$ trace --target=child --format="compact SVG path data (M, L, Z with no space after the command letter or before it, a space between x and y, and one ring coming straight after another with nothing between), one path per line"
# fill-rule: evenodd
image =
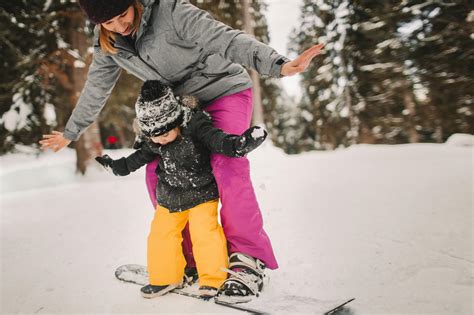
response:
M213 127L210 117L202 111L188 107L175 98L170 88L157 81L145 81L136 104L136 111L139 129L146 138L139 149L127 157L115 160L106 155L95 159L104 166L112 170L115 175L125 176L159 157L159 162L156 172L158 176L156 195L158 204L148 239L148 267L150 284L141 289L142 294L146 299L162 295L181 285L184 274L185 261L181 246L182 238L181 233L188 221L193 245L193 251L199 276L200 292L201 297L212 297L227 277L227 273L223 269L228 268L228 257L225 237L222 229L217 220L217 211L219 194L210 163L210 153L218 153L233 157L241 157L258 147L266 138L266 133L261 127L251 127L240 136L227 134Z

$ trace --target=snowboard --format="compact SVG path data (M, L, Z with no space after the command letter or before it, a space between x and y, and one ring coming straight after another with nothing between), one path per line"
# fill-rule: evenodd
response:
M326 315L351 314L345 306L356 299L353 298L342 300L321 300L308 297L292 295L268 296L264 294L250 302L238 304L233 304L211 299L215 304L253 314L273 314L277 313L282 314L301 313L322 314ZM118 280L143 286L148 285L148 275L146 267L142 265L130 264L119 266L115 271L115 276ZM199 297L197 284L195 284L171 291L172 293L203 300Z

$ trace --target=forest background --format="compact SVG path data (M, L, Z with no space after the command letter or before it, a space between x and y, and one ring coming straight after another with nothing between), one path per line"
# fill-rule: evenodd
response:
M325 54L317 57L308 70L300 76L301 98L288 96L279 80L268 78L253 79L260 87L260 97L256 98L256 113L263 115L255 121L264 123L274 144L290 155L312 150L331 150L356 144L391 144L429 142L441 143L454 133L474 134L473 106L474 82L474 2L466 0L400 0L378 1L342 0L304 0L299 3L300 16L289 38L289 53L293 56L317 42L325 43ZM63 129L83 87L91 57L92 24L87 22L76 1L68 0L33 0L10 1L0 0L0 154L28 149L40 153L38 142L43 134ZM93 124L74 145L77 153L77 171L85 173L90 159L106 148L130 147L134 140L132 125L135 101L142 82L124 71L97 123ZM269 1L261 0L190 0L193 4L208 11L217 19L233 27L252 33L262 42L270 43L269 28L266 17Z

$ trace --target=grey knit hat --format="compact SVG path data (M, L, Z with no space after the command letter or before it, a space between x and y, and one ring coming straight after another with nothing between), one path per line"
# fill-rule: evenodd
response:
M183 124L186 110L172 92L171 88L156 80L149 80L144 83L139 96L135 105L136 113L139 127L142 133L147 137L152 137L161 135Z

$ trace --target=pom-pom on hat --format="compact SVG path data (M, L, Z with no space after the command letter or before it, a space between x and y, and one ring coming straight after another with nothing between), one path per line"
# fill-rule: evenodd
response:
M98 24L105 22L123 13L130 6L136 1L134 0L79 0L79 4L88 17L93 23Z
M147 137L152 137L161 135L179 126L183 123L184 111L183 107L180 102L176 99L170 87L156 80L149 80L144 83L139 96L135 105L136 113L139 127L142 133Z

